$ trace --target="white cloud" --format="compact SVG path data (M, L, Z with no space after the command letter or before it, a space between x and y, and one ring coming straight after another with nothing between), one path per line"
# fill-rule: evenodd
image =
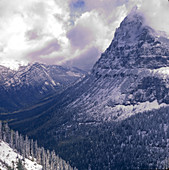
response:
M169 14L169 4L168 0L151 0L151 2L143 1L139 4L141 4L140 10L145 14L147 20L147 24L148 24L153 27L153 28L157 30L164 31L169 34L169 22L168 18Z
M0 3L0 45L3 50L0 54L0 64L10 65L9 61L12 63L25 62L36 60L36 58L28 58L27 54L33 52L37 49L38 51L42 47L47 48L44 45L54 39L58 39L57 40L60 46L62 46L67 43L66 32L66 25L68 25L69 17L69 12L59 4L52 0L47 1L37 0L21 1L23 0L7 0L9 1L2 0ZM45 52L44 53L46 56L46 49L41 51ZM54 48L57 51L58 47ZM18 62L12 62L17 61Z
M159 30L166 31L169 35L169 20L167 19L169 15L169 2L166 0L153 0L149 1L139 0L105 0L107 1L99 0L68 0L64 1L56 0L50 0L46 1L40 0L29 0L25 1L21 0L0 0L0 64L15 66L19 63L24 63L36 61L39 61L52 64L68 64L87 68L87 65L91 66L98 58L101 52L105 50L112 41L115 30L119 25L122 20L133 7L133 6L138 5L140 10L144 13L147 19L147 23L154 28ZM85 61L86 57L89 63L84 65L84 62L80 62L80 60Z
M124 17L126 16L127 10L125 5L122 5L117 7L116 3L113 3L112 6L108 3L106 1L105 5L103 1L99 1L98 3L89 1L85 1L86 3L86 11L83 13L75 20L74 25L70 31L68 31L67 36L69 39L73 49L76 52L72 53L73 57L73 62L70 61L70 63L76 66L75 64L79 63L78 66L82 68L83 68L83 62L79 62L80 58L83 61L84 61L84 54L87 54L91 57L86 57L86 60L90 60L90 67L96 62L100 55L108 46L111 42L112 41L115 29L117 28ZM107 8L108 4L111 6L108 12ZM101 8L103 3L105 8ZM92 51L96 51L97 48L97 53ZM100 7L97 6L99 6L99 2L100 2ZM91 50L91 49L95 49L95 50ZM87 68L86 65L85 68ZM90 8L87 7L89 6ZM78 62L75 61L77 60Z
M133 7L137 5L139 9L143 12L147 20L147 24L153 27L154 29L164 31L169 33L169 20L167 19L169 15L169 9L168 11L169 4L168 0L154 0L150 1L138 0L113 0L115 1L109 0L105 1L101 0L85 0L85 5L84 12L79 16L81 17L76 18L75 24L72 30L68 33L68 37L73 45L84 50L84 47L87 50L90 45L90 47L94 46L98 49L99 53L101 51L103 52L110 43L113 37L115 30L119 25L123 18L130 12ZM75 57L79 58L80 54L78 53ZM77 2L77 0L72 0L73 3ZM94 56L92 57L96 59L98 57ZM82 51L81 55L84 56Z

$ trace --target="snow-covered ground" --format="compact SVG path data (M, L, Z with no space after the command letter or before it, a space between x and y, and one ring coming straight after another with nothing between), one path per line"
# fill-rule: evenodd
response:
M108 107L107 105L106 110L106 111L110 113L112 112L115 114L112 116L117 117L117 120L123 120L129 117L138 113L160 109L161 107L165 107L168 106L168 105L164 103L160 104L159 104L156 99L155 101L151 102L147 101L148 102L138 103L139 104L124 106L126 105L118 105L114 107Z
M10 147L9 146L8 144L3 141L0 140L0 169L3 170L8 170L6 166L7 165L11 167L13 167L13 163L14 165L14 169L17 170L17 165L18 159L22 159L22 156L20 155ZM25 166L25 168L28 170L42 170L42 166L33 161L32 161L28 159L24 159L26 160L21 163Z

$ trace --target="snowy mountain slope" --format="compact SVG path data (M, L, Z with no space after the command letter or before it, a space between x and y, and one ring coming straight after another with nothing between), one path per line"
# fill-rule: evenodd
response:
M7 166L12 167L10 168L18 169L16 168L17 166L18 161L19 163L19 159L23 159L24 158L11 148L10 147L8 144L1 140L0 143L0 169L4 170L8 170ZM33 161L26 158L22 163L24 165L27 170L42 170L42 166L36 163L36 161Z
M125 118L139 112L155 109L168 105L169 101L168 86L169 79L168 75L169 63L169 39L162 37L151 28L144 23L144 17L139 13L134 12L127 16L116 31L114 38L108 49L104 52L98 62L93 67L91 74L84 84L84 86L88 85L89 87L82 95L69 105L67 109L78 108L83 108L79 112L85 113L87 118L97 120L112 120ZM126 117L122 114L126 114Z
M3 84L10 78L14 75L15 71L12 70L6 67L2 66L0 66L0 84Z
M35 103L39 102L39 100L48 96L59 93L63 90L71 85L80 78L82 78L85 74L85 72L75 68L70 69L68 68L64 68L60 66L52 65L47 65L36 63L32 64L27 65L29 66L24 66L20 67L18 71L14 71L4 67L0 67L0 92L1 96L0 103L0 111L3 112L9 111L16 110L19 108L25 107Z
M25 120L15 120L17 114L12 117L11 126L33 137L36 137L46 148L50 143L50 148L54 149L66 160L71 160L73 165L80 168L88 169L90 164L93 169L112 169L142 169L154 169L162 167L161 161L167 159L168 155L167 148L169 139L168 134L168 120L169 92L169 44L168 38L154 30L145 24L143 15L137 12L133 12L125 18L116 32L113 41L94 66L90 74L81 81L77 83L60 94L52 98L48 105L43 105L20 112L29 115Z
M81 71L77 69L73 71L72 70L72 75L70 75L71 69L60 67L62 66L52 65L48 65L36 63L25 66L23 66L19 68L19 69L12 78L7 81L5 85L8 86L18 86L20 87L25 85L30 86L35 86L35 82L37 83L47 85L52 87L50 88L53 88L57 86L66 85L64 84L69 85L70 83L78 78L83 77L84 73L81 69Z
M152 110L156 110L169 105L169 85L168 87L169 79L169 50L168 39L145 24L144 18L142 14L134 11L124 19L115 33L114 39L106 51L102 54L100 59L96 63L93 68L90 75L86 76L83 80L77 83L72 87L68 89L61 94L53 98L51 103L46 108L47 112L39 108L30 109L27 115L35 112L37 116L39 113L38 120L41 116L41 128L42 130L46 121L42 121L49 118L45 117L50 115L54 115L53 122L57 119L59 114L62 118L60 124L61 124L67 120L66 126L71 126L72 121L77 123L90 122L105 122L123 120L133 115L138 113ZM37 127L36 123L37 117L36 117L34 123L34 127ZM71 117L68 121L66 117ZM32 116L30 120L34 120Z
M137 12L133 12L125 18L116 32L113 41L94 66L90 75L86 77L80 82L57 97L60 101L55 101L56 118L57 116L57 112L65 112L66 116L69 112L75 113L72 118L79 123L87 121L107 121L122 120L137 113L161 108L162 107L168 106L169 102L168 86L169 52L168 39L145 24L143 15ZM61 107L60 111L58 110L57 106Z
M55 170L57 169L62 170L77 170L76 167L72 168L69 163L68 163L58 156L54 151L54 150L51 151L47 150L43 147L39 147L37 141L32 140L34 139L29 139L27 135L23 137L23 135L18 133L18 131L14 131L10 129L7 123L2 123L0 120L0 165L9 169L17 169L22 170L27 169L34 170L32 169Z

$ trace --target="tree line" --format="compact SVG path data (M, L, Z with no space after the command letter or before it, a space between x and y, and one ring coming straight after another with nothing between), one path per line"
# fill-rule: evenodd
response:
M15 150L25 159L25 158L30 159L33 161L35 161L43 166L43 170L77 170L76 168L72 168L69 163L68 163L62 159L57 155L56 155L55 151L53 151L45 150L44 147L38 147L37 141L32 140L34 139L29 139L27 135L25 136L21 135L18 131L14 131L11 129L9 127L7 123L2 123L0 120L0 139L9 144L10 147Z

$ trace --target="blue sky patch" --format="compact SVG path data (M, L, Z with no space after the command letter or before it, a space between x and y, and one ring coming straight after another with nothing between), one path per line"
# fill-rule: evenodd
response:
M85 2L83 0L80 0L76 1L76 2L72 4L73 8L77 9L78 8L83 8L85 6Z
M81 13L84 13L85 9L85 4L84 0L76 0L76 2L70 3L71 15L70 14L71 17L70 22L73 26L75 20L77 20L75 19L79 17L83 14Z

